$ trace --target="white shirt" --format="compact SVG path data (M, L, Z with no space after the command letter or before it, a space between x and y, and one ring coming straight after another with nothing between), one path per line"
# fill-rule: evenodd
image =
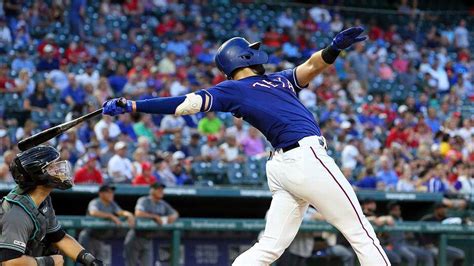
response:
M170 88L170 92L171 96L176 97L174 96L179 96L184 95L189 92L189 89L181 84L179 81L175 81L171 84Z
M131 161L127 158L123 158L116 154L109 160L108 165L108 174L114 181L115 182L122 182L127 180L125 179L131 180L133 177L133 166ZM118 177L112 174L116 172L117 172L121 173L123 177L118 176ZM123 178L125 177L126 179Z
M104 138L102 131L104 128L108 128L109 136L111 138L115 138L119 136L121 132L119 126L113 122L109 123L106 123L102 118L94 127L94 131L96 136L99 141L102 141Z
M201 155L204 156L208 156L212 158L214 161L214 159L218 159L219 155L219 150L217 146L211 147L210 147L206 144L201 147Z
M359 156L359 152L358 150L355 146L351 145L346 145L343 149L341 156L343 169L344 168L348 168L353 169L356 167L357 163L357 157Z
M93 84L91 85L95 88L93 89L97 88L99 82L100 76L99 72L95 70L96 71L93 71L91 75L85 72L81 74L76 76L76 80L79 84L83 86L87 84Z
M370 139L370 138L365 137L363 140L363 144L366 150L369 151L373 151L379 149L381 146L381 144L379 140L375 138Z
M457 26L454 33L456 42L456 47L461 48L465 48L469 47L469 43L468 36L469 35L468 30L464 27Z
M185 119L180 116L169 115L165 115L160 124L160 129L165 130L169 129L184 128L186 125Z
M220 147L224 152L225 159L228 161L233 161L237 158L239 154L239 150L237 146L231 147L230 147L228 143L224 143L220 145Z
M6 27L0 28L0 42L2 43L6 43L11 44L12 41L11 32L7 26L4 26Z

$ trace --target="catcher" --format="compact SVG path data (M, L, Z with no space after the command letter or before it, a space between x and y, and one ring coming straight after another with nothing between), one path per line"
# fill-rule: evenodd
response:
M104 264L88 252L72 237L64 231L56 218L52 204L50 194L54 188L65 190L73 186L71 179L71 165L66 161L59 161L59 153L55 148L48 146L37 146L16 155L10 167L14 179L17 185L11 192L0 201L0 266L19 265L26 266L33 265L46 266L63 265L63 254L77 262L89 266L97 266Z

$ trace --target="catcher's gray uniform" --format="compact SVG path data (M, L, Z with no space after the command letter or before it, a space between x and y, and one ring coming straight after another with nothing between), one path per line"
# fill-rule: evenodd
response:
M127 266L134 266L138 265L143 266L154 265L153 260L153 244L152 239L157 236L157 231L146 231L130 230L126 237L124 247L125 245L124 252L125 262ZM150 196L144 196L139 198L135 207L135 210L139 210L151 214L160 215L158 216L164 217L177 214L176 210L163 200L156 202L154 202Z
M15 194L15 202L7 200L7 196L2 200L0 210L0 262L12 259L22 255L26 255L34 257L55 254L54 250L50 248L49 241L52 235L56 240L58 233L60 238L65 234L57 220L55 214L49 195L37 209L34 204L26 204L20 205L23 200L32 201L29 195L19 195ZM20 201L20 197L24 198Z

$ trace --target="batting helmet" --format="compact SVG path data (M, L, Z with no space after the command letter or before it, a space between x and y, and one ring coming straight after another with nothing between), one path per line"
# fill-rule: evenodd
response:
M71 179L72 178L71 167L68 161L59 161L60 155L56 149L50 146L37 146L20 153L17 155L11 164L10 170L15 181L21 189L26 190L34 188L38 185L43 185L64 190L72 187L73 183Z
M261 43L257 42L250 44L246 39L239 37L235 37L228 40L220 46L215 57L215 62L219 70L221 70L229 79L235 70L239 68L252 66L257 65L264 64L268 62L268 56L266 52L259 50Z

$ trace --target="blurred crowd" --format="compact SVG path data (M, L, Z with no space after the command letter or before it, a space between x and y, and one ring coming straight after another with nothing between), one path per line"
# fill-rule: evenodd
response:
M329 44L333 35L348 26L363 25L370 41L355 45L348 53L343 53L330 70L313 80L310 85L299 93L302 103L312 111L328 141L329 151L341 165L344 173L356 189L374 189L392 191L413 191L474 193L474 62L471 56L470 44L473 40L472 18L468 16L453 21L441 16L423 16L402 0L398 10L402 23L376 15L367 20L359 18L358 13L339 12L335 9L288 7L247 4L225 5L207 1L162 1L132 0L121 3L113 1L58 0L54 1L18 1L4 0L0 12L0 181L11 182L8 166L17 152L16 142L41 130L99 108L106 99L121 96L136 99L182 95L223 81L224 77L214 65L213 58L217 48L227 38L241 34L251 42L261 40L270 55L267 71L293 68L314 52ZM116 118L105 116L77 127L49 143L59 148L62 158L70 161L75 168L75 184L130 183L138 185L152 184L158 180L169 186L195 184L202 180L196 174L196 167L217 162L224 167L228 164L246 164L250 158L263 161L271 148L256 129L229 114L207 113L189 116L126 114ZM262 183L266 180L260 171Z

